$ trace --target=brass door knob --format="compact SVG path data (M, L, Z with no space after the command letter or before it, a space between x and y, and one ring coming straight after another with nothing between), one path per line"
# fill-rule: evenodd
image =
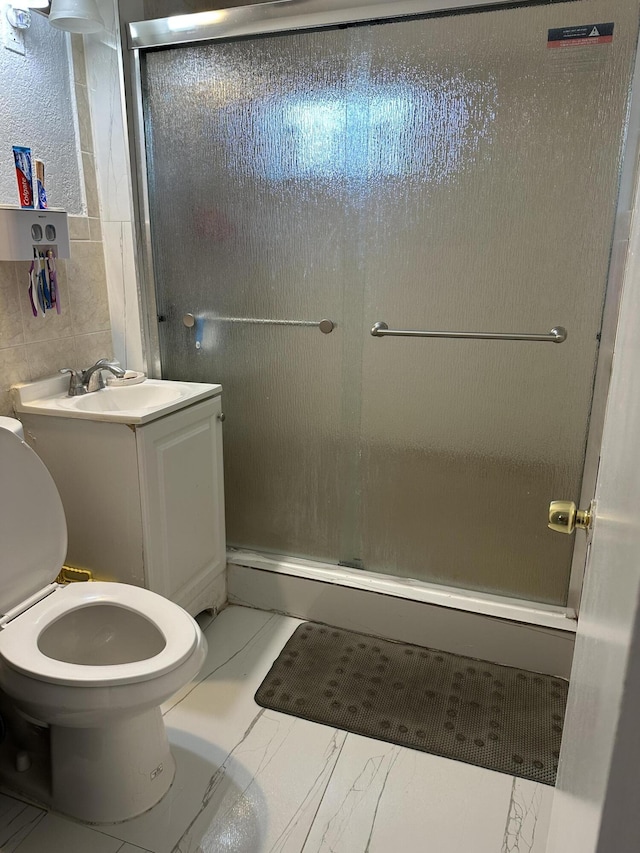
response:
M570 501L551 501L549 508L549 522L548 527L552 530L562 533L569 534L573 533L575 527L587 530L590 526L592 518L592 506L587 510L579 510L574 502Z

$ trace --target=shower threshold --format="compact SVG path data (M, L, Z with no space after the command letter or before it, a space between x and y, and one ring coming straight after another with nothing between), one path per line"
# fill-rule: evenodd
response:
M227 554L229 602L312 620L393 640L417 644L567 678L570 670L577 620L574 610L464 590L287 556L231 549Z

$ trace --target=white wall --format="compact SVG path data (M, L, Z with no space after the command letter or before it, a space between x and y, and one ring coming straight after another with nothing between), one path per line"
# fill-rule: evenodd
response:
M24 56L0 46L0 78L3 82L0 104L0 125L4 142L0 159L0 204L18 205L19 201L11 145L30 146L33 155L45 163L46 181L50 206L63 208L70 214L87 214L81 179L82 169L79 161L78 118L72 82L73 78L69 46L69 35L50 27L45 17L32 12L32 26L24 32ZM0 36L10 28L5 13L7 3L0 3Z
M50 204L83 211L83 216L71 215L68 219L71 242L71 258L57 262L61 314L51 310L43 317L33 317L27 290L29 262L0 261L0 415L12 414L12 405L9 390L12 384L51 375L63 367L85 368L100 358L113 356L100 215L86 83L85 60L81 37L58 33L40 16L34 14L32 27L25 35L25 56L13 54L0 45L0 105L14 104L9 113L0 118L0 169L7 178L7 196L0 195L0 202L18 204L11 146L16 143L32 145L34 153L44 158ZM77 203L63 197L62 186L76 187ZM40 79L55 89L36 95L33 91ZM0 5L0 26L4 11ZM55 86L50 78L58 74Z

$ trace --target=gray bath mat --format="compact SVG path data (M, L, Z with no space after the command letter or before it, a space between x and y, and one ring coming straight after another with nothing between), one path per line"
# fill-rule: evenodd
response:
M345 730L554 786L561 739L568 684L560 679L425 648L388 641L315 623L304 623L295 630L254 697L258 705Z

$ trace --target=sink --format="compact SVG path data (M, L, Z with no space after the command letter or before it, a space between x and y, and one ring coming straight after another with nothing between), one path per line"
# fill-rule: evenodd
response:
M179 399L184 396L184 389L178 387L145 383L129 387L110 387L78 397L68 397L59 403L65 407L87 412L115 412L132 411L142 409L147 410L168 404Z
M132 386L108 386L104 389L76 397L69 397L67 392L69 380L64 376L55 376L43 380L12 386L12 394L16 413L30 413L58 417L133 424L144 424L184 407L221 393L221 385L150 379Z

